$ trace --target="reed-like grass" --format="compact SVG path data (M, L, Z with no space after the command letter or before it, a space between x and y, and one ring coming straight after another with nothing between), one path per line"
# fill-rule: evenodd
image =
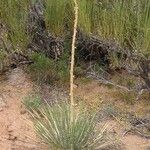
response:
M27 19L29 4L29 0L1 0L0 3L0 20L6 27L8 32L6 33L8 38L11 42L14 49L15 50L24 50L28 42L29 38L26 31L27 27Z
M138 53L145 54L148 58L150 51L150 39L149 41L150 33L150 0L113 0L115 1L109 0L78 0L79 10L79 19L78 28L84 32L88 34L92 34L97 35L106 40L113 40L124 48L124 46ZM19 1L13 0L0 0L0 20L4 23L9 27L9 36L16 48L21 47L21 48L27 45L29 38L26 33L26 23L29 5L30 0L23 0L25 1L17 0ZM47 29L51 33L57 36L61 36L65 35L67 29L72 32L74 15L73 14L73 5L72 1L68 0L45 0L44 3L45 8L44 11L44 16L46 23Z
M138 52L145 53L143 54L150 52L150 43L149 39L150 31L150 1L148 0L129 0L125 1L121 0L116 0L112 1L108 0L102 1L104 0L96 1L92 1L80 0L79 5L82 1L81 9L80 11L85 13L81 13L83 17L79 19L82 20L82 25L85 29L89 30L89 26L91 26L90 31L92 33L96 33L101 37L105 39L113 40L118 43L122 46L127 46L129 49L129 47ZM89 19L88 24L86 20L87 17ZM90 7L89 5L90 2Z
M150 33L150 0L113 0L115 1L109 0L78 0L79 10L79 21L78 28L84 32L88 34L92 34L97 35L106 40L112 40L114 41L124 48L127 47L139 53L149 54L150 50L150 43L149 39ZM64 28L68 23L65 18L73 18L72 12L73 8L71 2L69 5L69 0L62 0L61 2L57 0L51 0L53 1L46 0L46 19L47 25L49 30L57 33L57 35L64 33ZM67 12L70 11L70 13Z

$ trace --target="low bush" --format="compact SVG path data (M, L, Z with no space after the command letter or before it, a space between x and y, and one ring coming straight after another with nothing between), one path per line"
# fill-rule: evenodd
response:
M27 33L26 28L27 24L27 20L29 5L29 1L27 0L22 1L20 0L15 1L13 0L1 0L0 5L0 19L2 23L2 25L4 25L6 29L7 35L8 33L7 40L8 38L11 43L13 51L25 51L27 45L30 39L30 38Z
M60 59L59 61L55 61L46 57L44 54L38 53L34 53L31 55L31 59L32 59L34 63L29 66L27 70L31 76L33 80L38 82L39 84L46 83L50 83L65 82L69 81L69 69L67 63L66 65L67 61L64 59Z
M46 55L35 53L34 52L31 56L31 60L32 59L34 63L29 66L28 68L28 72L30 73L33 80L39 82L37 83L49 82L53 80L55 78L56 78L55 72L54 71L55 65L53 61L46 57L44 56Z

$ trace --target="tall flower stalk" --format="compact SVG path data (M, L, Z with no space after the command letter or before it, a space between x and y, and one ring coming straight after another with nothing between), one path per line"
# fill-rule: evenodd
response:
M70 74L70 93L71 109L71 123L73 119L74 99L73 87L74 83L74 72L75 56L75 50L76 46L75 48L76 36L77 32L78 16L78 7L77 0L74 0L74 18L75 16L74 21L74 26L73 33L72 42L71 55L71 59Z

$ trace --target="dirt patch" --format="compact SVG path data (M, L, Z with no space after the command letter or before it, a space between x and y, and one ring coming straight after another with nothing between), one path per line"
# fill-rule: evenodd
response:
M35 90L32 82L24 72L20 69L15 69L10 72L7 76L7 78L3 78L0 83L0 144L1 150L45 150L48 148L42 146L38 140L34 132L32 123L26 111L21 102L31 91ZM109 88L101 85L95 81L91 81L85 84L77 83L75 89L76 101L82 100L87 103L90 107L96 108L100 108L103 104L112 103L115 107L116 105L120 108L130 110L132 106L127 105L124 103L113 98L111 94L114 89ZM100 123L107 123L109 131L110 132L118 136L118 137L122 143L122 147L121 150L147 150L150 145L150 139L143 138L138 135L131 133L124 134L126 128L125 124L116 119L110 120L112 119L107 119ZM43 86L45 87L38 88L41 92L42 98L47 101L49 100L53 102L53 100L57 99L61 99L63 100L67 98L68 94L63 92L61 89L53 88L47 85ZM138 111L139 107L142 109L139 111L143 111L140 102L134 105L139 106L136 110L134 107L134 112Z
M25 73L20 69L16 69L11 71L8 75L8 79L3 82L0 83L0 144L1 150L36 150L41 149L33 129L32 124L29 120L29 116L27 114L25 109L22 104L22 100L28 93L28 92L32 91L32 83L27 77Z
M135 135L129 135L124 137L123 136L122 141L125 146L127 150L147 150L147 149L150 144L150 140L139 137Z

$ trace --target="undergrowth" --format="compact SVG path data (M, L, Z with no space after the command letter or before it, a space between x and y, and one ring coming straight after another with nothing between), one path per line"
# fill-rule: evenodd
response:
M134 92L123 91L119 90L121 91L118 90L114 95L115 98L124 102L129 105L133 105L135 103L137 96L138 95Z
M33 62L27 69L27 70L31 76L33 80L40 84L45 83L52 83L50 84L59 83L65 83L69 81L69 69L67 60L62 57L60 60L56 61L47 57L43 54L39 53L33 53L31 56L31 58Z
M33 62L32 64L27 67L27 71L31 76L32 79L39 84L47 83L50 84L64 84L64 85L69 83L69 61L68 54L66 53L64 53L62 57L58 60L56 61L45 56L44 54L40 53L32 53L30 57ZM80 66L75 66L75 72L74 70L75 77L82 77L85 73L84 69Z

